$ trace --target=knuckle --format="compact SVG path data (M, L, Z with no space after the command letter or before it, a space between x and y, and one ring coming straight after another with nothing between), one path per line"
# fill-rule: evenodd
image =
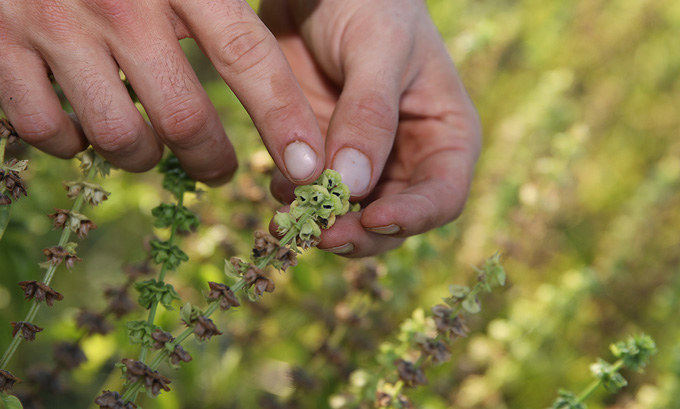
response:
M268 35L266 31L252 27L252 23L236 23L228 27L228 31L225 35L220 37L227 39L219 46L219 63L225 68L238 74L247 71L258 64L268 56L271 51L271 44L268 40Z
M118 153L131 151L141 138L142 132L139 126L130 121L123 118L106 118L105 120L94 122L91 127L92 131L91 139L96 148L107 153Z
M349 118L348 125L363 134L370 135L375 132L382 134L395 132L399 115L397 106L389 102L386 98L375 93L371 93L363 96L355 102L352 108L353 115Z
M181 148L190 146L200 142L200 136L206 127L209 120L209 116L207 111L200 102L193 98L187 98L186 97L176 99L167 103L162 115L159 119L158 126L158 131L171 143Z
M87 2L94 12L108 21L117 22L121 22L125 20L130 16L131 6L131 2L128 0L91 0Z
M44 144L58 137L61 131L60 127L59 120L50 115L46 112L40 111L20 113L13 122L14 127L19 135L28 142L32 144Z

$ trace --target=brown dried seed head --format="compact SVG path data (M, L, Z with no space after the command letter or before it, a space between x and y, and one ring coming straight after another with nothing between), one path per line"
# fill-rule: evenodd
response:
M257 296L262 296L264 292L272 292L276 289L273 280L263 276L259 276L256 280L253 285L254 289L254 294Z
M220 307L222 311L225 311L232 307L237 307L241 305L238 298L230 288L224 284L212 282L208 282L211 290L207 297L210 300L215 300L220 299Z
M196 325L194 329L194 334L201 340L209 339L215 335L222 335L222 332L219 331L211 319L201 315L198 317Z
M49 218L54 220L53 224L53 228L59 228L63 229L65 227L70 215L70 211L63 209L54 208L55 213L47 215Z
M434 364L438 364L446 362L450 359L451 355L446 344L442 341L431 338L428 338L423 341L419 343L420 348L424 355L429 356Z
M0 391L5 392L10 391L14 385L22 382L22 380L9 372L5 370L0 369Z
M24 292L25 299L34 299L39 302L45 301L48 306L52 307L54 302L63 300L63 295L53 289L45 284L34 280L29 280L20 282L19 285Z
M62 343L56 344L54 348L54 357L58 364L65 369L72 370L76 368L88 360L83 351L77 343L63 342Z
M164 347L166 343L170 342L174 339L171 334L163 331L158 328L151 336L155 342L153 346L154 349L160 349Z
M105 297L109 300L109 310L118 318L119 318L133 311L136 307L136 303L132 300L126 287L122 287L120 288L107 288L104 293Z
M168 386L171 382L168 378L163 376L157 371L151 370L148 366L144 378L144 384L147 390L150 390L153 396L157 396L161 390L170 391L170 387Z
M112 326L105 319L101 314L99 314L85 310L82 310L79 314L76 319L76 324L79 328L83 328L90 334L99 334L103 335L107 334L113 330Z
M25 340L30 342L35 340L36 333L43 331L43 328L37 326L28 322L21 321L17 322L11 322L13 329L12 334L13 338L19 332L21 333L21 337Z
M0 205L10 205L12 202L10 197L0 193Z
M77 229L77 234L80 239L84 239L88 234L90 230L93 230L97 228L97 226L93 221L89 220L81 220Z
M254 241L253 256L254 258L263 257L269 256L277 250L279 246L279 241L271 235L262 231L258 230L254 234Z
M191 355L180 345L176 345L174 351L170 356L171 363L175 365L179 364L179 362L190 362L192 359Z
M412 362L401 359L395 360L395 362L400 380L404 382L407 387L410 387L418 385L423 385L427 384L427 380L422 369L423 368L416 367Z
M122 396L118 392L105 390L102 394L95 399L94 403L99 405L100 409L134 409L138 406L131 402L126 403L122 400Z
M285 247L281 247L276 252L274 265L280 269L286 271L288 267L293 267L297 265L297 253L293 250Z

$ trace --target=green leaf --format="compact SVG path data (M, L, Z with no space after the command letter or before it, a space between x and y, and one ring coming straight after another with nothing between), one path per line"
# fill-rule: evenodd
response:
M623 359L624 366L630 369L637 371L641 370L649 361L651 356L657 352L656 345L653 339L649 336L645 334L640 334L628 338L625 342L621 341L611 345L610 348L615 357Z
M3 393L0 393L0 400L3 402L5 409L23 409L23 407L19 399L12 395L8 395Z
M586 405L578 401L576 395L569 391L564 390L560 390L558 397L553 404L550 409L586 409Z
M614 367L613 365L599 358L598 361L590 366L591 371L595 377L599 379L604 387L609 392L615 392L627 385L627 381L623 377Z
M462 305L465 310L469 313L473 314L477 313L482 310L479 302L475 296L469 296L463 301Z
M0 240L1 240L3 236L9 222L11 205L1 205L0 208Z

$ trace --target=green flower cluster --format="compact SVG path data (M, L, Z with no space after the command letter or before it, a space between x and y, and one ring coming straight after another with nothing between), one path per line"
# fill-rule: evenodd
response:
M289 213L277 212L274 220L278 226L278 232L285 235L292 231L296 233L296 244L305 249L317 245L322 228L327 230L335 223L336 217L346 214L350 209L350 192L348 187L342 183L340 174L327 168L314 183L310 185L298 186L295 190L296 199L292 202Z
M491 257L487 259L481 269L475 268L475 270L478 274L477 281L473 287L458 285L449 285L449 291L451 296L444 299L445 303L452 308L452 315L457 316L462 310L472 314L478 313L481 309L481 305L478 296L480 292L491 292L493 288L505 285L506 277L505 271L500 261L500 253L496 253Z
M184 170L181 166L177 157L173 155L169 155L158 166L160 172L164 174L164 179L162 184L163 188L170 192L179 200L187 192L196 192L196 183Z
M154 222L154 226L158 228L169 228L175 223L179 231L186 232L195 230L200 224L196 215L194 214L184 206L173 203L162 203L152 210L152 214L155 218Z
M176 300L182 300L179 296L172 285L153 279L137 283L133 286L140 294L137 302L143 307L149 309L153 303L161 303L166 309L173 310L172 302Z
M161 328L144 320L136 320L134 321L128 321L126 325L129 338L132 344L140 344L145 345L148 347L152 347L154 343L154 339L152 338L152 334L157 330L161 330Z
M550 409L586 409L587 407L584 402L601 384L607 392L613 393L629 384L619 371L623 367L637 371L641 371L649 362L651 356L655 354L657 350L654 340L645 333L629 337L626 341L621 341L611 345L610 350L618 360L612 364L600 358L589 367L595 379L579 396L568 391L560 390L558 398L554 402Z
M187 254L182 251L178 246L170 243L170 241L150 240L149 243L151 247L151 256L156 264L164 264L167 270L175 270L182 262L186 262L189 258Z

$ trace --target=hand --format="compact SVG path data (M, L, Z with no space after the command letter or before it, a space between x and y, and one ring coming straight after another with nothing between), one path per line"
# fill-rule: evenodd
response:
M323 141L315 117L274 37L244 0L23 0L0 2L0 106L24 140L49 153L69 158L90 144L115 165L130 171L144 171L154 166L160 159L164 144L170 147L191 176L205 182L220 183L230 178L237 166L235 155L218 116L181 49L178 38L193 37L248 111L279 168L291 180L302 184L313 180L323 171ZM119 77L119 67L125 73L149 116L153 128L149 127L134 105ZM51 71L74 109L75 117L64 113L47 77Z
M339 171L350 188L354 200L362 199L363 211L342 216L331 230L322 233L320 248L351 257L373 255L398 246L406 237L424 232L452 221L460 214L467 197L475 163L480 150L481 132L478 116L467 95L444 45L422 1L404 0L317 0L262 0L259 14L277 38L318 118L325 141L326 166ZM280 201L292 201L292 185L282 177L274 177L271 190Z

